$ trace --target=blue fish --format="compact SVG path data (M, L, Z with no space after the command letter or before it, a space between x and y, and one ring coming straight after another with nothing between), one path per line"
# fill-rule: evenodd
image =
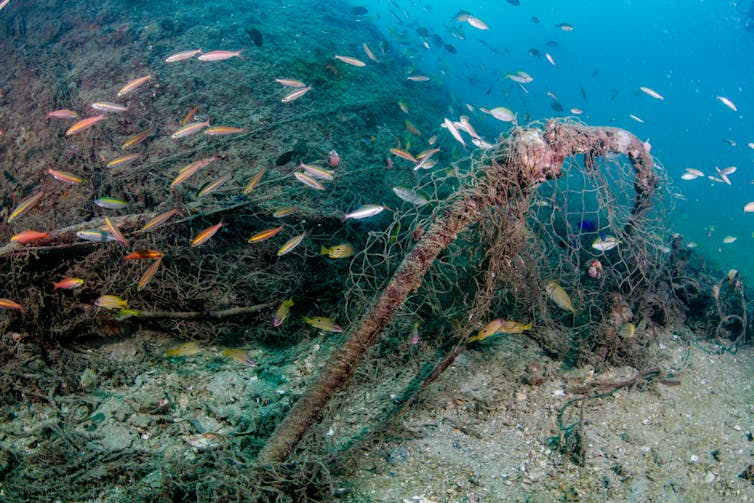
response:
M585 233L594 232L597 230L597 224L594 220L583 219L578 222L577 225L580 231Z

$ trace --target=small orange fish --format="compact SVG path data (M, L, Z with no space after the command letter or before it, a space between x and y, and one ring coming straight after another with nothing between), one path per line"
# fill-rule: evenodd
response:
M163 257L164 253L160 251L154 250L136 250L124 257L124 260L129 260L152 259L158 259Z
M197 171L207 166L218 158L214 157L211 157L198 160L180 169L178 174L175 179L171 182L170 187L173 188L178 185L182 183L190 177L194 175Z
M69 278L64 278L57 282L52 282L53 286L54 286L54 290L61 289L66 289L66 290L78 288L84 284L84 280L80 278L73 278L67 277Z
M413 162L415 165L418 161L411 153L404 149L396 148L389 148L390 152L394 155L401 158Z
M117 228L110 220L109 217L106 216L104 217L107 229L113 236L118 242L125 246L128 246L129 242Z
M197 59L206 62L221 61L229 59L235 57L241 58L241 54L242 50L235 51L223 50L215 50L217 51L212 51L201 54Z
M46 113L48 118L66 120L78 118L78 114L74 111L67 109L61 109Z
M212 193L216 191L226 183L230 178L233 173L229 172L213 181L209 182L202 187L198 193L198 196L201 197Z
M173 133L171 136L172 139L178 139L186 137L194 134L205 128L210 126L209 120L202 122L194 122L188 123L184 125Z
M271 238L284 229L284 226L277 227L264 230L254 235L248 239L248 243L260 242Z
M88 129L98 122L106 118L106 115L102 114L94 116L79 121L66 131L66 136L70 136Z
M198 54L202 53L201 48L196 50L189 50L176 53L169 56L165 60L166 63L170 63L187 60Z
M298 246L300 245L303 240L309 233L308 231L303 233L292 238L288 241L278 250L277 255L281 256L285 255L289 253Z
M83 182L82 178L77 176L72 173L51 168L47 168L47 173L51 175L55 180L61 181L67 183L75 184L79 184Z
M25 244L44 239L49 237L49 232L42 232L31 230L25 230L11 237L11 242L17 242L21 244Z
M376 63L380 63L378 59L370 49L366 43L362 43L362 47L365 53L369 58L370 59Z
M5 298L0 298L0 308L12 310L16 310L25 315L25 309L19 304L9 299Z
M219 222L219 223L205 229L198 234L192 241L190 246L195 247L200 245L208 240L223 226L223 222Z
M312 89L311 85L305 87L297 89L298 90L292 92L281 99L281 102L288 103L297 100L303 96Z
M184 126L191 122L198 111L198 105L196 105L187 113L181 121L181 126Z
M107 168L115 168L128 163L137 159L142 155L138 153L129 154L123 155L109 161L106 165Z
M275 82L287 87L300 88L306 87L306 84L298 80L293 79L279 78L275 78Z
M154 228L162 224L179 212L176 208L162 213L151 220L143 226L141 230L144 231Z
M142 132L133 135L126 139L126 141L122 144L121 148L126 149L139 143L143 141L155 131L155 127L150 127L150 128Z
M130 92L134 90L146 82L152 79L152 75L147 75L142 77L134 79L129 82L122 88L117 92L117 97L121 97Z
M265 167L257 173L246 186L243 190L243 194L245 195L249 193L257 186L268 169L269 168Z
M293 174L295 178L305 185L316 190L322 190L323 192L327 188L321 183L311 176L303 172L297 172Z
M360 67L365 67L366 63L356 58L348 56L344 56L335 54L334 58L342 62L353 66Z
M41 190L40 192L31 195L22 200L19 204L11 213L7 220L7 223L11 223L11 222L25 214L35 206L37 205L42 198L44 194Z
M245 129L235 127L223 126L214 126L204 130L204 134L212 136L235 134L242 133Z
M141 291L148 283L153 277L159 268L160 264L161 264L162 258L158 258L145 272L139 281L137 285L137 291Z
M422 134L412 123L407 120L405 120L405 124L408 130L413 134L417 136L422 136Z

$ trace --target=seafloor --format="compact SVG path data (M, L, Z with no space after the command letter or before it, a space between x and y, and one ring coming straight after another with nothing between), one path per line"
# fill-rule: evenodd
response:
M582 422L583 459L579 461L552 449L551 439L561 434L557 419L565 404L582 395L572 392L585 383L613 383L632 380L638 374L634 368L615 368L599 374L589 367L571 370L543 355L537 346L522 338L499 341L492 351L468 351L427 395L424 402L401 418L393 429L400 440L392 440L364 454L349 484L355 494L349 501L521 502L528 501L632 501L661 502L714 501L754 502L754 485L741 476L751 464L754 453L752 438L754 355L750 346L732 355L698 343L687 333L659 333L653 348L662 367L678 369L678 382L645 384L622 389L599 398L571 404L564 416L565 423Z

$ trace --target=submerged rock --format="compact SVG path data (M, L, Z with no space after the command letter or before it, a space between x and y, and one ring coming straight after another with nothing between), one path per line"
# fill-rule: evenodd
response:
M12 469L14 462L14 458L12 453L8 450L4 449L0 449L0 480L2 480L7 473Z
M254 28L246 28L245 30L251 39L254 44L260 48L263 44L263 38L262 34L258 29Z

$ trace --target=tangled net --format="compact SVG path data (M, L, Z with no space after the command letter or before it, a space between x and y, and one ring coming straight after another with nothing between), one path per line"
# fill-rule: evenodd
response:
M494 152L453 164L452 174L461 182L438 212L425 219L414 211L406 213L409 222L394 220L393 231L373 238L362 257L361 285L349 288L353 295L375 294L366 312L360 314L354 330L311 389L300 399L259 455L263 462L285 459L310 425L318 419L333 394L340 391L362 356L366 355L368 372L359 373L360 383L389 376L392 388L402 381L411 392L397 395L401 402L409 401L416 386L410 382L430 382L457 357L471 333L494 317L527 321L550 327L532 335L547 350L558 357L583 362L595 355L595 348L607 348L596 358L603 362L642 362L639 350L650 337L639 338L620 329L635 318L631 309L647 309L647 318L637 322L645 333L656 321L640 298L660 297L655 290L667 268L648 266L670 250L661 246L664 238L660 218L648 216L657 195L658 176L643 144L623 131L552 121L543 129L516 129ZM595 216L593 233L600 244L608 241L604 233L609 231L624 251L609 259L615 248L600 250L609 270L591 283L581 278L583 265L594 252L570 234L566 223L571 214ZM568 289L580 288L575 298L580 310L570 313L566 325L561 315L551 316L553 309L545 294L547 283L556 280ZM407 362L407 328L418 319L431 324L431 333L418 357ZM594 163L610 154L626 154L630 167L603 175L590 174L602 167ZM587 174L578 185L563 168L565 159L583 152ZM535 190L543 181L563 179L546 188L552 209L549 218L540 213L541 204L532 204ZM409 247L396 245L401 234L418 242L400 262L396 250ZM383 331L404 336L378 345L371 354L367 352ZM373 410L361 409L358 424L378 422ZM629 181L633 180L634 197L617 196ZM444 187L447 181L430 178L425 187ZM409 365L423 369L409 377L401 371ZM375 283L373 277L391 277L384 285ZM577 200L566 203L576 183ZM671 320L666 306L661 323ZM620 167L620 160L612 156L608 161ZM590 199L606 206L596 210ZM647 229L653 231L650 238L644 237ZM389 362L397 359L400 363L392 367ZM381 287L381 293L368 290Z
M535 323L529 335L549 353L572 364L628 364L640 367L654 326L682 320L676 293L682 290L684 303L709 304L718 336L741 340L746 332L745 299L727 295L712 303L711 288L686 275L689 252L672 243L662 218L671 203L663 170L636 171L649 158L637 141L610 130L601 143L587 141L595 131L575 122L557 121L515 129L492 150L471 157L440 139L447 168L414 171L397 161L396 169L385 170L381 160L390 147L417 139L407 133L395 99L416 92L398 79L378 79L379 69L357 86L325 64L334 50L318 39L300 43L313 51L257 61L250 67L180 71L158 78L163 88L133 105L134 119L117 120L74 145L50 132L50 123L20 124L38 108L83 107L96 93L85 82L118 84L119 74L103 58L84 68L73 65L53 76L43 71L84 43L74 39L76 19L63 19L34 31L64 38L57 54L31 42L25 49L41 70L15 82L28 95L15 100L30 107L7 121L8 130L22 131L14 144L2 143L6 161L29 169L0 187L4 207L12 208L22 196L42 187L47 197L23 222L27 228L56 228L40 247L0 247L0 279L7 287L3 296L24 300L26 316L4 313L0 318L0 404L8 417L18 403L46 404L55 414L33 432L3 430L10 437L36 436L42 447L20 459L3 484L21 500L64 498L93 499L109 484L131 488L131 500L327 500L335 491L330 473L352 453L380 440L384 426L467 347L467 338L494 317ZM269 323L275 306L293 295L296 314L326 315L366 337L349 347L356 358L339 360L338 339L315 339L324 346L317 363L289 394L295 400L316 380L310 376L340 361L344 369L299 426L295 440L280 448L264 447L286 415L297 416L287 400L269 400L222 449L200 452L189 461L138 450L102 453L80 429L90 424L95 400L86 397L80 376L95 367L108 388L127 385L153 368L155 357L147 350L129 366L88 351L103 341L161 334L206 344L256 344L269 354L260 372L271 373L295 360L312 342L312 329L293 316L280 331ZM100 227L105 223L90 201L98 195L128 196L134 214L111 218L135 247L162 250L166 256L155 278L140 292L135 285L149 264L123 262L124 249L115 244L82 243L73 237L77 230ZM204 139L178 145L170 140L166 117L179 118L199 100L213 118L251 125L243 135L214 142ZM233 171L224 188L205 198L197 197L197 186L173 192L166 188L178 168L200 157L221 156L206 179ZM336 145L344 161L323 198L292 178L296 161L321 162ZM120 173L100 169L104 161L115 156L124 137L157 125L147 161ZM246 243L251 234L280 224L273 211L291 204L299 210L284 221L288 235L310 232L302 247L281 260L275 255L281 242ZM269 76L290 73L305 77L317 89L291 111L282 107ZM169 49L157 35L110 29L101 44L154 44L153 61ZM425 118L450 100L437 88L411 107L414 124L426 132L434 127ZM117 321L114 313L91 306L103 292L129 298L142 316ZM54 183L42 171L51 163L92 178L79 193ZM342 224L341 212L374 202L385 202L390 209L372 219ZM560 310L544 293L549 281L557 281L575 302L576 314ZM319 13L337 40L354 37L332 21L346 5L322 3ZM318 246L350 242L358 253L349 261L323 259ZM143 223L170 207L182 213L157 232L140 232ZM65 276L85 278L87 287L72 294L52 291L50 281ZM222 220L224 229L199 249L188 248L189 237ZM391 187L404 186L427 197L427 204L415 205L396 198ZM241 197L239 188L264 167L271 169L249 197ZM24 36L23 17L0 27L8 40ZM295 10L271 26L316 24ZM591 245L601 237L615 236L620 246L602 253ZM395 285L383 317L371 323L382 294ZM129 64L135 70L149 71L140 48ZM634 337L621 336L620 328L630 321L637 327ZM405 258L419 259L421 267L405 273ZM601 274L592 278L588 269L595 258L601 262ZM721 281L722 293L739 293L735 286ZM354 131L374 133L374 138L355 138ZM70 88L65 81L81 82L83 89ZM308 136L300 137L299 123L305 123ZM0 227L5 242L13 229ZM190 40L209 47L211 40Z

